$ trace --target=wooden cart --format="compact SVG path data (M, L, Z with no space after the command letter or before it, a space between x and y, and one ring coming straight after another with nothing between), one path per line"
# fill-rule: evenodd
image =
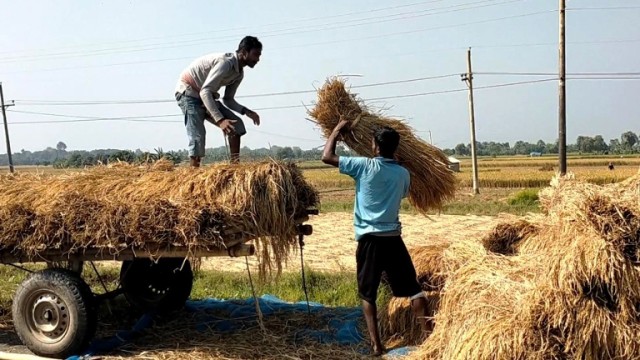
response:
M25 346L35 354L47 357L64 358L81 353L94 337L97 323L97 309L101 301L123 294L130 304L144 311L154 311L158 313L165 313L181 309L191 294L193 274L188 258L202 258L226 256L235 257L254 255L255 249L252 244L245 244L254 238L244 233L224 234L224 247L189 252L185 247L165 246L139 251L129 248L113 252L102 250L86 249L76 252L56 250L44 250L35 257L0 251L0 264L48 263L47 269L31 273L21 284L14 295L12 306L14 329ZM95 295L81 276L84 263L96 261L121 261L120 286L115 290ZM295 221L296 230L301 244L304 236L312 234L312 225L304 224L308 219L308 215L317 214L317 210L309 210L306 216ZM61 268L60 263L68 264Z

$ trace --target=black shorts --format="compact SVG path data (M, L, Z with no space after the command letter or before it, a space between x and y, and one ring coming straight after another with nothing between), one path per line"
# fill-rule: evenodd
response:
M393 295L397 297L409 297L419 294L422 290L417 278L416 272L410 256L401 236L377 236L368 234L359 239L356 254L358 289L360 298L373 304L376 300L378 288L381 280L382 273L386 272Z

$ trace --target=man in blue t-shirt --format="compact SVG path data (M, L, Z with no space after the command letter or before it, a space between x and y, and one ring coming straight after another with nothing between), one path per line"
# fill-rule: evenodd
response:
M385 350L381 343L377 323L376 297L382 274L386 272L394 297L410 297L412 309L416 317L420 318L424 330L429 331L429 325L426 315L427 305L424 293L418 281L413 263L401 236L401 227L399 216L401 200L408 195L410 180L409 172L394 160L394 154L399 144L400 136L393 128L385 127L376 130L373 135L372 145L375 158L336 156L335 149L341 131L347 128L349 122L341 121L335 128L325 144L322 161L339 168L340 173L346 174L355 179L356 192L355 196L354 217L355 238L358 243L356 253L358 292L361 299L374 354L379 357Z

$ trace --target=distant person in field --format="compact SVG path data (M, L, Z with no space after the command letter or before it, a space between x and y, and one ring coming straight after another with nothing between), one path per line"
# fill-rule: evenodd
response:
M240 143L240 137L246 133L245 125L240 117L235 114L232 110L253 120L255 125L260 125L260 117L257 113L238 103L234 97L244 75L245 66L252 68L259 62L262 50L262 44L256 37L246 36L241 41L235 53L218 53L206 55L196 59L180 74L175 93L176 100L184 115L184 121L189 142L190 166L199 167L201 160L205 155L205 148L206 132L204 123L205 119L219 127L229 139L231 162L235 163L239 161ZM219 91L221 87L225 87L224 95L221 104Z
M614 170L614 164L611 162L609 162L608 167L609 170Z
M340 133L347 128L348 122L343 120L335 128L325 144L322 161L339 168L340 173L349 175L356 180L355 188L354 225L357 244L356 256L358 292L361 299L374 355L379 356L385 352L379 336L376 300L382 273L386 272L393 295L397 297L410 297L413 313L421 323L424 331L430 331L430 324L427 318L427 304L425 296L418 281L414 265L401 236L401 224L399 220L399 212L402 198L408 195L410 180L409 172L394 160L394 154L399 144L400 136L396 131L388 127L377 129L373 135L372 146L375 158L337 156L335 150Z

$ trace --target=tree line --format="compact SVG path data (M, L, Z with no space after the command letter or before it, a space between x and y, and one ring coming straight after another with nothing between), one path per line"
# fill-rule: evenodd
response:
M120 161L130 163L147 163L163 158L179 163L188 159L188 154L187 150L170 151L166 152L159 148L151 152L136 150L109 149L79 150L68 151L66 143L59 141L56 146L33 152L24 150L12 154L13 165L31 165L52 166L58 168L73 168L103 164ZM640 153L640 144L638 135L631 131L622 133L620 139L610 139L608 144L601 135L592 136L578 136L574 144L567 144L567 153L600 154L623 154ZM529 155L533 153L540 154L558 154L558 142L548 143L540 140L535 143L517 141L512 145L508 142L476 142L477 156ZM287 147L273 146L269 148L251 149L247 147L241 148L241 155L244 159L253 160L261 160L269 158L281 160L317 160L321 158L323 151L319 148L304 150L299 147ZM228 160L228 149L224 146L206 149L205 163ZM442 149L449 155L469 156L471 152L471 145L460 143L452 149ZM356 155L352 151L339 144L336 150L339 155ZM8 157L3 153L0 157L0 166L8 166Z
M178 163L188 160L188 150L169 151L165 152L160 147L152 152L138 150L106 149L98 149L89 151L81 150L67 151L67 145L61 141L54 147L49 147L40 151L29 151L23 150L12 154L13 165L51 166L58 168L76 168L116 162L126 162L132 164L139 164L153 162L162 158ZM254 160L261 160L269 158L281 160L289 159L296 160L317 160L321 158L323 152L319 148L307 150L303 150L299 147L287 147L274 146L267 148L251 149L247 147L241 148L241 155L243 159ZM206 149L204 161L206 163L228 160L228 149L224 146ZM352 155L351 150L339 145L336 150L339 155ZM0 157L0 166L8 165L8 155L3 153Z
M567 152L572 153L595 154L625 154L640 153L640 146L638 135L631 131L628 131L621 134L620 139L610 139L608 144L601 135L589 136L578 136L575 143L571 144L567 144ZM531 143L523 141L517 141L512 145L508 142L476 142L477 156L523 155L538 154L558 154L558 141L551 143L545 143L542 139L535 143ZM443 149L443 151L449 155L467 156L471 154L471 144L460 143L452 149Z

